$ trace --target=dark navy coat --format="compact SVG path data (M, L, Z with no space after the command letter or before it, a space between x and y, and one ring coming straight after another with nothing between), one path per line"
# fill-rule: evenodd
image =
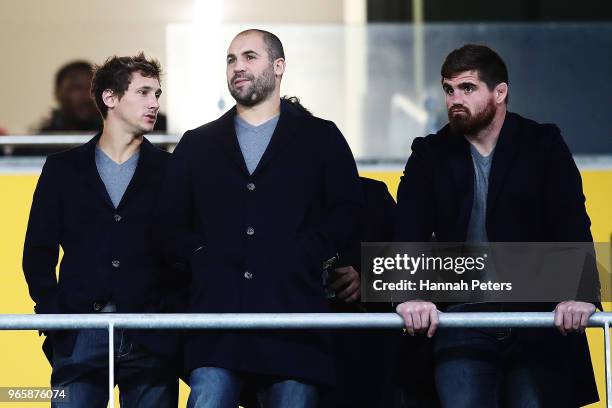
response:
M396 395L394 387L394 365L405 367L405 361L399 361L399 348L402 332L398 330L380 329L352 329L333 331L334 355L336 360L337 380L335 387L322 395L319 404L320 408L352 407L383 407L394 406ZM347 247L341 248L339 261L335 267L344 266L352 266L357 272L361 272L361 242L391 242L393 238L396 205L384 182L362 177L360 179L364 203L360 216L359 231ZM334 312L360 312L364 311L390 313L395 311L390 303L372 303L354 302L348 303L335 298L330 298L331 307Z
M586 212L580 174L557 126L548 124L539 124L508 111L501 130L492 161L486 209L486 230L490 242L592 242L589 217ZM447 125L436 134L415 140L398 189L398 217L396 239L403 242L428 242L434 233L438 242L465 242L474 194L474 173L469 144L462 135L454 134ZM544 396L546 406L577 406L597 401L597 393L585 334L572 334L564 337L554 329L520 329L517 333L525 350L534 356L533 375ZM505 304L506 311L553 311L555 304ZM598 288L588 288L587 301L596 301Z
M336 255L338 248L348 241L356 227L361 204L359 180L355 162L346 141L333 123L303 113L288 103L282 101L279 121L269 144L252 176L247 170L234 129L235 107L217 120L185 133L172 156L161 202L160 217L168 238L167 254L177 265L186 267L190 278L188 311L207 313L249 313L328 312L328 304L322 280L323 263ZM331 383L334 376L327 335L317 331L249 331L188 332L185 347L186 370L204 366L216 366L240 371L296 378L315 383Z
M349 265L353 266L356 270L360 271L361 267L361 246L362 242L392 242L394 234L394 223L396 216L396 204L393 198L390 194L384 182L364 177L360 177L361 186L364 203L360 214L359 229L359 233L355 235L348 246L340 251L340 258L336 266L345 266Z
M155 252L151 233L154 209L170 154L155 147L145 139L141 145L139 160L135 173L119 205L115 209L97 170L95 162L95 147L101 135L97 135L88 143L64 152L51 155L46 160L34 194L25 241L23 257L23 269L37 313L96 313L110 300L116 304L117 312L124 313L172 311L177 298L172 289L173 280L169 273L163 269L161 259ZM143 346L161 355L175 354L176 342L171 335L144 332L131 332ZM75 332L56 332L52 337L55 347L68 353L72 350ZM60 246L64 253L61 261L58 283L55 272Z

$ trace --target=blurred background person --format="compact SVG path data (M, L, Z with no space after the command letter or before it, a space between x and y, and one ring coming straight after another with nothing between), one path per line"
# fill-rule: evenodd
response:
M90 95L90 91L92 76L92 64L84 60L76 60L63 65L56 73L54 93L58 107L53 109L49 115L41 122L36 131L40 133L75 132L87 132L100 130L102 126L101 118L96 109L95 104Z
M4 128L0 126L0 136L4 136L8 134L8 131ZM1 148L0 151L0 156L4 156L4 148Z
M74 60L63 65L55 74L54 95L57 106L33 128L32 133L39 134L93 133L102 129L102 121L90 93L93 67L90 62L83 60ZM49 154L65 150L67 146L39 145L28 147L13 147L6 153L15 156L45 156Z

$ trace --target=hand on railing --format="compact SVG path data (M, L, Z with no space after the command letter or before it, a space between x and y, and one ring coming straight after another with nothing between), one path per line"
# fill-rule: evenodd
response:
M415 300L411 300L398 305L396 309L397 313L403 318L406 330L412 337L416 333L420 333L427 332L427 337L430 338L434 335L439 323L438 314L440 313L437 309L434 303L425 301Z
M578 331L582 334L587 326L589 317L595 312L595 305L591 303L576 301L565 301L558 304L554 310L555 314L554 323L563 336L567 335L567 332Z

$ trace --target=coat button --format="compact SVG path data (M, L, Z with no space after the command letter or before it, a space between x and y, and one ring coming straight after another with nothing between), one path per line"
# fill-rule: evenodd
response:
M255 233L255 231L253 227L248 227L246 231L246 234L250 236L254 235Z
M121 215L117 214L115 214L114 213L113 218L115 222L120 222L122 219Z
M114 268L119 268L120 264L120 261L116 260L113 260L111 263Z
M253 274L251 272L247 271L244 273L244 277L249 280L253 278Z
M102 305L100 303L96 302L93 305L93 310L97 312L101 310L102 309Z
M251 182L249 182L246 186L248 190L252 191L255 190L255 184Z

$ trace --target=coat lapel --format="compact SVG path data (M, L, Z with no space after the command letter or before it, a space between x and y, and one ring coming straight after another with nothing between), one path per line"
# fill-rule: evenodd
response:
M299 115L285 102L281 101L281 110L279 119L270 141L256 168L253 173L253 177L257 176L270 162L276 154L282 150L292 138L295 133L294 129L297 123L295 119Z
M141 143L138 161L134 174L129 183L117 207L118 210L129 201L130 196L134 195L138 190L146 186L147 182L146 178L150 174L149 169L154 166L154 151L155 147L145 138L143 138L143 142Z
M95 160L95 150L101 134L100 133L79 148L81 149L77 164L80 169L86 184L90 186L98 195L104 203L114 209L114 207L103 182L98 172Z
M216 121L215 126L218 126L213 132L219 144L226 155L247 175L249 174L244 158L239 145L235 129L234 119L236 112L236 108L235 106L227 112Z
M456 189L458 199L459 213L457 227L458 241L464 241L466 236L472 209L474 196L474 171L469 142L461 135L452 133L449 128L449 133L448 137L452 138L448 154L448 158L452 176Z
M518 150L517 134L518 128L517 121L513 113L507 112L495 149L490 171L487 198L487 220L494 209L496 201L503 186L505 178L513 163Z

